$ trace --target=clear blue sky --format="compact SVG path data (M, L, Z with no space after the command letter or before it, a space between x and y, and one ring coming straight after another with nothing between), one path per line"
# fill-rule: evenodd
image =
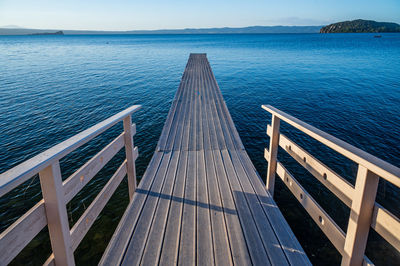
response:
M166 1L156 0L115 0L111 1L95 0L0 0L0 26L13 25L30 28L55 29L121 30L148 29L219 27L240 27L254 25L323 25L338 21L355 19L359 18L400 23L400 0L270 0L249 0L245 1L231 0L199 0L195 1L173 0Z

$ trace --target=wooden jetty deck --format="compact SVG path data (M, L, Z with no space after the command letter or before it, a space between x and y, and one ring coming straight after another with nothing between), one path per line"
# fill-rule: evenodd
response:
M158 263L165 265L177 264L184 265L231 265L307 264L309 261L256 171L245 150L234 125L205 54L191 54L153 157L133 198L101 261L104 265L135 264L154 265Z
M91 127L6 171L0 175L0 197L6 195L28 180L39 175L42 199L4 230L0 234L0 265L8 265L47 226L52 253L43 265L75 265L74 252L77 248L125 176L127 176L130 202L100 262L104 265L130 264L153 265L157 264L204 265L310 265L309 260L279 210L273 199L275 176L279 177L342 256L342 265L374 265L365 255L369 231L373 229L394 248L400 253L400 219L375 201L380 178L400 189L400 168L390 164L269 105L261 106L272 115L271 125L267 126L267 133L270 137L269 149L265 148L264 155L268 163L265 185L256 171L244 148L222 96L205 54L191 54L152 159L140 183L136 188L135 160L139 156L138 149L134 146L133 137L136 133L136 125L132 123L132 114L140 109L141 105L134 105ZM350 209L348 226L345 233L276 156L279 147L293 158ZM356 180L354 185L313 156L303 148L280 132L281 121L286 123L354 162L358 167ZM77 221L70 227L66 210L66 206L122 148L125 148L125 159ZM123 122L123 132L63 181L60 160L70 153L117 124Z

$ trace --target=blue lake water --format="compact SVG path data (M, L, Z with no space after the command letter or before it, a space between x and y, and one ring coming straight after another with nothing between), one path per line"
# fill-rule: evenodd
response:
M382 38L374 38L372 34L314 34L288 35L273 34L269 35L156 35L84 36L0 36L0 173L135 103L143 105L143 109L132 117L139 131L134 140L141 154L137 162L139 178L143 173L153 153L190 52L206 52L239 133L249 154L261 176L265 176L267 164L263 157L263 151L269 140L265 133L271 115L261 109L261 104L270 104L292 115L395 165L400 167L400 34L382 34ZM341 262L339 254L283 184L278 179L275 194L277 203L313 263L323 265L336 265ZM74 254L78 264L97 264L128 202L127 185L124 181ZM345 231L349 213L348 208L281 150L279 156L301 183ZM35 177L0 199L0 230L2 231L41 198L39 181ZM283 123L282 131L299 143L322 161L354 184L357 166ZM124 155L119 153L67 207L70 223L74 224L106 182ZM61 161L64 179L120 132L122 126L116 126ZM366 255L378 265L400 264L400 254L371 230ZM17 264L41 264L50 254L50 244L45 228L12 263ZM400 217L400 194L398 189L381 180L377 201Z

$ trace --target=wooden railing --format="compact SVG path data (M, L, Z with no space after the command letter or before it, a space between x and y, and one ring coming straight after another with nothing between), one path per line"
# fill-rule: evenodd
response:
M45 265L75 265L73 253L124 177L128 178L129 195L131 200L136 187L135 161L138 156L138 150L133 144L133 137L136 133L136 127L131 120L132 113L140 109L140 105L134 105L61 143L28 160L0 175L0 198L7 193L35 175L39 174L43 199L0 234L0 265L9 264L33 238L47 225L53 254L46 260ZM118 169L72 228L70 230L67 216L66 205L123 147L125 147L126 158ZM124 131L115 139L64 181L62 181L59 160L65 156L116 124L122 120Z
M379 176L400 188L400 169L349 144L295 118L269 105L265 105L261 107L272 114L272 123L267 128L267 133L270 137L269 150L265 149L265 158L268 162L266 187L272 196L274 192L275 172L278 175L339 252L342 256L342 265L351 265L372 264L364 254L367 242L370 226L400 253L400 219L375 202L377 192ZM279 146L291 156L351 209L347 230L346 234L300 184L286 168L277 159L277 155ZM287 123L358 164L358 169L355 186L351 184L280 132L280 120Z

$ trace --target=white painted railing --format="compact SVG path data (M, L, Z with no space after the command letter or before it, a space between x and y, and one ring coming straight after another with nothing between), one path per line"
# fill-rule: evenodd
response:
M340 253L342 257L342 265L351 265L372 264L364 254L368 238L369 228L371 227L400 252L400 219L375 202L379 178L381 177L400 188L400 169L349 144L295 118L269 105L265 105L261 107L272 114L272 123L267 128L267 133L270 137L269 150L265 149L265 159L269 162L268 167L266 185L267 190L273 195L276 172L285 184ZM346 234L300 184L286 168L277 159L277 155L279 146L290 155L351 209L347 231ZM281 120L303 132L358 164L358 171L355 186L351 184L284 135L279 130Z
M0 234L0 265L7 264L47 225L49 230L51 245L53 253L44 264L49 265L75 265L73 253L124 177L128 178L129 195L131 200L136 187L135 161L138 156L138 150L133 143L133 137L136 133L136 125L131 122L132 114L142 107L138 105L134 105L61 143L28 160L0 175L0 198L7 193L35 175L39 174L43 198L33 207ZM72 228L69 228L66 209L66 205L120 150L125 147L126 158L118 169ZM65 156L122 120L124 130L121 134L94 156L79 169L64 181L62 181L59 160Z

